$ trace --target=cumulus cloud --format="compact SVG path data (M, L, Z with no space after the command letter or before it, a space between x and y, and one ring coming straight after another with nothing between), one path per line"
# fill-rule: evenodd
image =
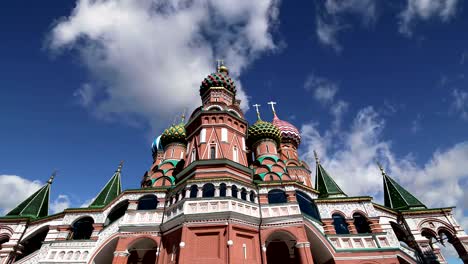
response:
M407 0L407 4L405 9L401 12L400 17L400 32L409 36L413 35L412 34L412 27L414 22L419 20L422 21L427 21L431 19L439 19L444 22L448 21L451 18L456 14L456 11L458 0Z
M239 80L240 75L252 61L266 51L273 51L277 48L271 34L278 20L278 0L254 1L243 0L235 2L224 0L183 0L175 1L153 0L132 1L122 0L77 0L76 6L68 17L60 19L51 30L47 45L53 52L77 51L92 77L90 82L77 90L75 94L83 104L99 117L110 119L123 116L129 119L143 120L155 126L157 120L168 120L183 109L200 105L198 88L203 78L209 73L214 71L215 60L219 58L224 59L239 87L238 96L243 102L242 107L248 109L248 98Z
M316 8L316 33L319 41L323 44L331 47L337 52L341 51L342 47L339 43L338 38L339 32L351 27L349 23L347 23L344 17L350 15L358 17L363 25L366 26L373 24L376 19L377 15L376 9L377 5L375 0L326 0L322 5L318 4Z
M71 207L71 203L69 197L66 195L60 194L50 205L50 210L52 214L61 212L66 209Z
M6 214L33 193L39 189L43 185L38 181L31 181L22 177L14 175L0 175L0 214Z
M451 106L451 107L455 113L459 114L462 119L467 120L468 120L468 92L458 89L454 89L451 94L453 99Z
M371 107L366 107L358 112L349 128L343 129L338 134L332 127L321 132L315 122L303 125L301 129L303 137L302 145L303 157L310 164L314 164L313 149L317 150L325 167L348 195L369 195L375 197L378 202L383 202L383 193L382 178L376 165L376 161L383 162L388 173L428 206L436 207L449 206L456 206L460 208L456 213L461 224L468 224L468 217L463 214L462 209L467 198L464 191L468 188L468 142L461 142L452 146L447 149L435 150L430 159L421 164L416 163L411 152L402 157L393 152L391 141L383 138L383 131L385 127L385 120Z

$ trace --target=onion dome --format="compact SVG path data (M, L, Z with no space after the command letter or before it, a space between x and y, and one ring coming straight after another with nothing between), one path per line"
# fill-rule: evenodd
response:
M183 122L180 123L176 125L171 126L164 131L160 138L160 142L162 146L162 147L166 147L168 144L177 142L178 143L186 144L186 133L185 126Z
M274 117L272 123L274 125L279 129L281 133L281 137L282 141L291 141L296 144L297 147L299 145L301 141L301 137L299 131L295 126L288 122L283 120L280 120L274 113Z
M209 75L203 80L200 86L200 96L201 96L212 87L223 87L229 91L235 94L236 94L236 87L234 81L230 78L228 69L226 66L222 65L218 67L217 72Z
M157 151L162 151L163 149L161 142L161 136L163 135L158 135L160 136L156 137L152 143L151 149L153 154L159 152Z
M253 144L259 140L264 139L270 139L274 140L278 146L281 140L281 132L276 126L269 122L263 121L260 118L258 121L248 128L248 136L247 141L248 139L249 144Z

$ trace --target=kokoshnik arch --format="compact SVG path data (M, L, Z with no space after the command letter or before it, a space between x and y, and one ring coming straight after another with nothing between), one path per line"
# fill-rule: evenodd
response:
M298 155L301 135L295 126L279 118L275 110L275 102L269 102L273 111L273 121L262 120L257 104L257 121L249 126L240 107L240 100L236 99L236 86L226 66L219 63L216 71L203 80L199 90L202 103L188 118L167 128L152 144L153 164L141 179L141 188L122 191L121 182L122 163L88 208L70 208L53 215L48 215L49 195L54 176L40 189L0 219L0 264L21 263L91 263L101 264L174 263L254 263L261 264L284 263L447 263L440 251L439 244L451 244L464 262L468 263L468 236L454 218L453 208L428 208L381 169L383 179L384 205L377 204L368 196L351 197L345 194L322 165L316 154L315 181L310 168Z

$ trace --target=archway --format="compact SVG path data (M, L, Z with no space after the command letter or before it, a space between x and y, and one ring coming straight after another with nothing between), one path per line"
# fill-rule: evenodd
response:
M36 232L36 233L21 241L20 243L23 247L22 254L17 256L14 260L18 260L23 258L40 249L47 235L49 230L49 226L42 228Z
M119 239L118 237L115 237L101 248L99 252L96 256L91 263L109 264L112 263L114 257L114 253Z
M198 193L198 186L196 185L192 185L190 188L190 198L196 198Z
M278 189L274 189L268 192L268 203L270 204L287 203L287 199L286 194L283 190Z
M334 228L335 228L336 234L350 234L348 227L348 224L347 224L344 216L340 214L336 213L335 212L332 216Z
M266 252L267 260L267 264L291 264L300 263L300 259L295 246L297 241L294 236L287 232L282 231L278 231L271 234L268 238L266 242L267 251Z
M156 260L157 245L155 241L149 238L141 238L132 243L128 249L130 255L128 259L127 264L155 264Z
M425 228L421 229L421 235L427 238L432 249L434 250L434 245L441 246L446 247L447 242L451 244L461 259L468 259L468 254L465 248L459 238L453 234L450 230L444 227L438 228L438 233L436 233L432 230Z
M371 233L371 231L369 223L366 217L363 215L359 213L354 213L353 216L354 224L356 228L357 233Z
M125 213L127 209L129 204L128 200L125 200L116 205L111 211L108 215L105 221L104 226L107 226L111 224L115 221L121 218Z
M146 195L142 197L138 200L138 203L137 210L153 210L157 208L158 201L156 196L151 194L150 195Z
M205 184L204 184L202 188L202 197L206 197L204 198L210 197L214 197L215 192L215 188L213 184L209 183Z
M93 225L95 221L90 217L89 216L81 218L73 223L71 227L71 233L69 239L74 240L83 240L90 239L91 236L94 229Z

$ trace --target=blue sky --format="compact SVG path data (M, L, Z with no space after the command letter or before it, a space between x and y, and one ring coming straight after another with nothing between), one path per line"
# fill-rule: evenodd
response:
M0 172L1 192L0 211L9 209L45 182L55 168L59 171L51 193L52 212L70 206L80 206L94 197L112 174L120 160L125 160L122 180L124 188L137 188L143 174L151 165L150 141L187 108L188 113L199 104L198 87L203 77L213 71L216 58L223 58L237 82L248 120L253 123L255 116L249 105L259 102L264 120L272 117L266 102L276 100L279 117L295 124L303 133L302 153L305 160L312 161L312 150L317 149L326 167L348 194L369 194L382 201L382 185L374 160L383 162L390 174L430 206L458 206L457 219L468 228L468 198L463 191L468 185L468 93L466 72L468 65L467 9L465 2L454 0L424 1L420 0L379 1L375 0L240 1L181 1L169 3L149 0L134 2L119 0L62 0L50 6L30 1L11 1L2 5L0 20L2 39L0 43L0 121Z

